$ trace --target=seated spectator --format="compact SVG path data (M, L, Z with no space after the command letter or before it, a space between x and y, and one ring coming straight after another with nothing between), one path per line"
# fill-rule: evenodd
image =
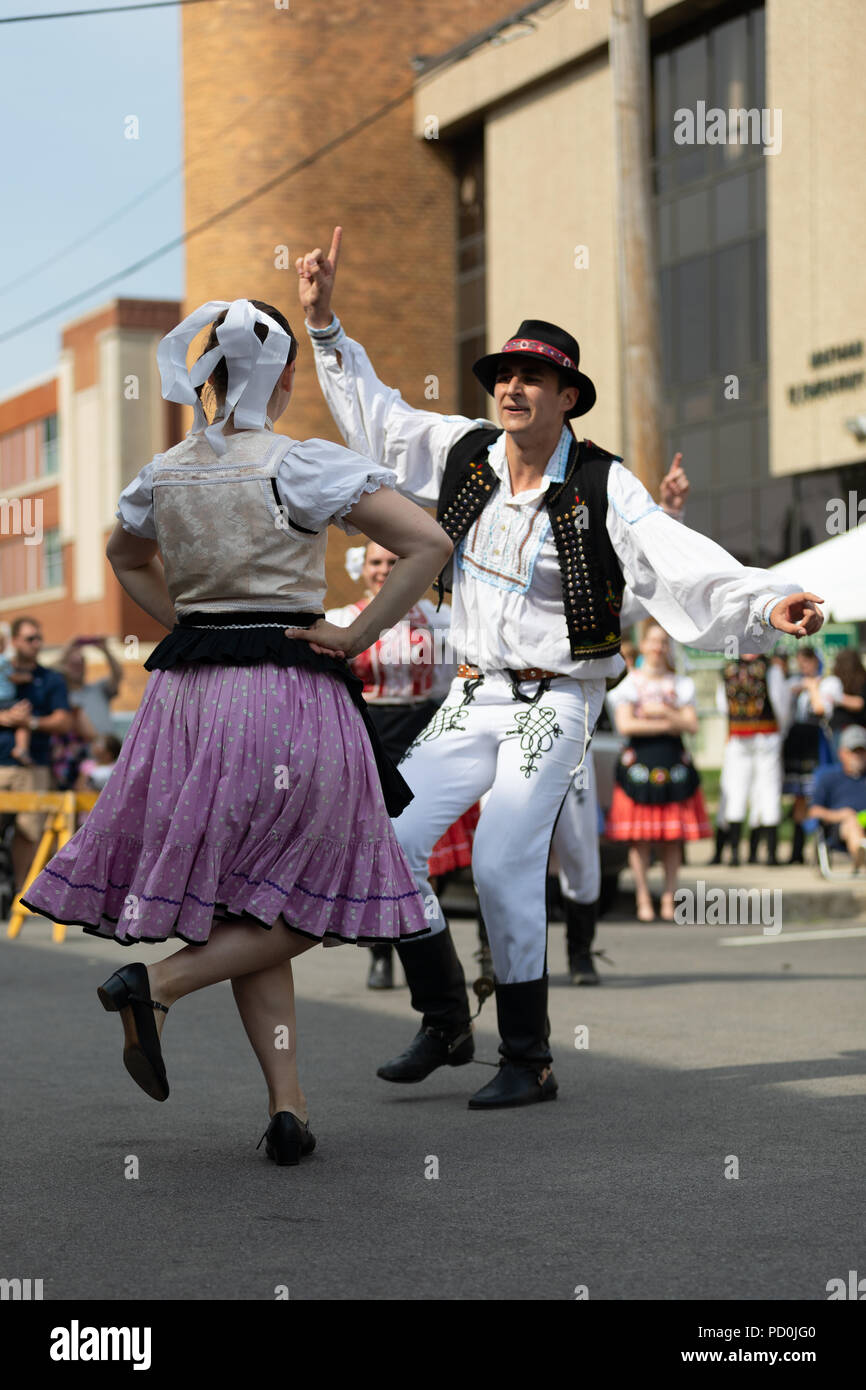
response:
M829 848L846 848L852 857L854 870L858 870L866 864L866 727L851 724L841 735L839 745L840 767L828 767L819 772L815 779L814 798L808 815L828 827L827 842Z

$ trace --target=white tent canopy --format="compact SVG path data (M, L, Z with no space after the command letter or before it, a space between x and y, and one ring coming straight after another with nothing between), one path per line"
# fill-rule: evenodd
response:
M824 600L824 612L827 618L842 622L866 620L866 522L771 567L769 572L782 579L797 583L805 590L816 594Z

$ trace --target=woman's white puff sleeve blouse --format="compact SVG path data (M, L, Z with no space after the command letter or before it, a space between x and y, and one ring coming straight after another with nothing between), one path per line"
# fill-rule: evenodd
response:
M321 531L333 522L350 536L360 532L346 520L346 515L364 494L373 492L382 486L395 487L396 473L348 449L324 440L315 438L291 443L277 467L275 480L282 504L293 521L310 531ZM144 467L121 493L115 515L125 530L144 538L157 539L153 510L153 469L163 458L170 462L170 455L159 455ZM223 467L230 463L232 454L236 454L239 470L250 460L250 449L263 455L265 444L256 451L254 441L263 438L269 448L276 437L269 432L244 431L228 437L229 452L218 461ZM218 462L203 437L190 462ZM189 436L177 450L193 441Z
M313 438L296 444L282 460L276 475L277 486L284 504L293 520L310 530L320 530L332 522L349 535L359 535L360 531L346 520L346 515L364 494L374 492L383 485L394 489L397 477L396 471L382 466L344 447L319 439Z

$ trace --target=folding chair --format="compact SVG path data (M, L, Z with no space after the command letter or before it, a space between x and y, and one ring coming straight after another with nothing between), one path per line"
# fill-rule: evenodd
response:
M808 819L802 823L806 833L814 836L815 855L817 866L823 878L827 880L840 881L863 880L864 876L853 869L850 855L845 847L832 843L829 832L833 829L816 819ZM865 834L863 844L866 845Z

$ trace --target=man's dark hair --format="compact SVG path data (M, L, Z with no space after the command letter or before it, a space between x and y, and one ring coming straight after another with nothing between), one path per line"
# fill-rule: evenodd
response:
M40 621L32 617L24 615L16 617L12 622L11 627L11 635L13 639L18 636L22 626L29 624L35 627L41 632L42 628Z

